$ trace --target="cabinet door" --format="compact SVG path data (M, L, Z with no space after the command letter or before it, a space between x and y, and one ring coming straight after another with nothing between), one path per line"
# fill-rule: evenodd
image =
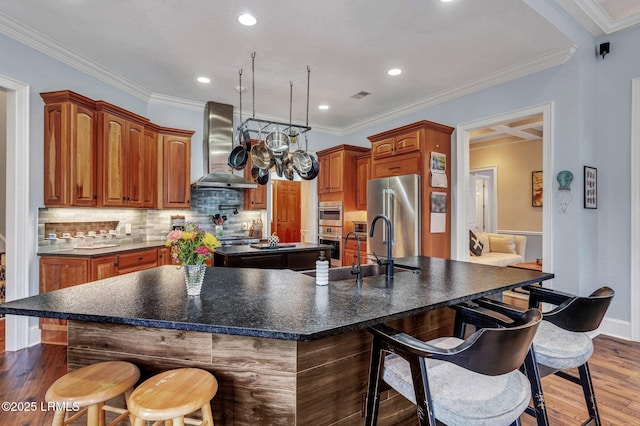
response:
M48 292L85 283L89 281L89 263L88 259L81 258L59 257L41 257L39 276L40 293ZM61 344L67 344L66 320L40 318L41 338L42 343Z
M329 192L343 192L344 188L343 182L344 184L343 176L345 172L344 169L344 158L345 154L344 151L334 153L330 154L329 162L330 160L329 169L330 174L329 179Z
M163 168L162 172L163 196L163 207L168 208L190 208L190 137L170 135L163 135Z
M415 152L415 153L397 156L374 162L372 173L372 178L376 178L396 176L408 174L421 174L420 162L421 158L420 152Z
M393 137L386 139L382 140L372 143L371 154L372 158L376 159L388 157L393 155L394 153L395 142Z
M45 159L44 166L44 204L51 207L68 205L69 201L68 193L69 165L68 144L63 142L68 136L64 123L69 119L65 104L59 103L54 104L45 105L44 114L45 127L44 132L44 155Z
M45 105L44 166L44 204L51 207L60 206L75 206L90 207L96 205L96 135L95 112L89 108L69 102L63 102Z
M118 262L116 254L111 256L107 256L96 258L91 259L90 263L91 265L91 281L93 281L113 277L118 275Z
M318 157L319 169L318 178L318 194L322 194L330 192L331 183L330 182L331 175L330 166L330 155L324 155Z
M395 137L394 152L395 155L399 155L415 151L419 151L420 147L420 131L416 130L405 134L399 135Z
M163 266L165 265L178 264L172 260L171 255L171 249L168 247L162 247L157 249L157 262L158 266Z
M140 162L140 169L139 178L141 207L149 209L157 207L157 184L158 180L157 175L157 132L145 129L142 147L142 154Z
M103 114L102 155L102 206L124 206L125 202L125 186L126 182L125 169L125 156L126 120L120 117L106 113Z
M367 182L370 178L370 162L369 158L358 158L356 162L356 180L357 184L356 193L356 210L367 210Z
M70 169L69 173L70 183L70 205L75 206L89 207L97 205L97 185L96 158L97 154L96 143L96 112L80 105L70 104L71 123L69 155L70 153Z
M126 129L127 138L124 142L124 161L123 165L125 178L125 191L124 189L125 206L134 208L138 207L142 207L143 189L145 180L149 180L150 176L144 174L145 170L145 163L146 158L144 149L145 145L144 130L143 126L128 121Z
M267 186L258 184L256 188L246 189L244 192L244 208L248 210L259 210L267 208ZM251 175L252 163L251 156L249 156L244 172L245 179L251 180L253 179Z

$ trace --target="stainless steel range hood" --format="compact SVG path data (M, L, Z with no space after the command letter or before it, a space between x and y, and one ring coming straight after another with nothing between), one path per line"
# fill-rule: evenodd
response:
M257 184L238 175L233 174L228 165L228 157L233 148L233 106L210 101L205 104L204 119L204 136L203 151L204 169L209 172L192 185L195 189L237 189L256 188Z

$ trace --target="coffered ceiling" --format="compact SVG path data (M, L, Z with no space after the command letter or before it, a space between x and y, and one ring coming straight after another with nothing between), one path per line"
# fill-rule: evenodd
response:
M239 72L242 68L243 112L245 119L255 111L256 117L288 121L290 88L293 83L292 120L297 123L306 122L307 65L310 69L309 123L317 130L344 135L379 120L401 115L563 63L570 57L575 47L567 37L521 0L456 0L447 4L436 0L322 0L253 0L235 1L213 0L0 0L0 32L146 101L161 103L177 103L199 111L208 99L239 107ZM568 10L589 3L597 3L613 14L637 14L637 0L556 0ZM244 12L251 12L258 20L254 27L243 27L236 19ZM390 68L401 68L402 74L393 77L386 74ZM212 83L202 84L195 80L199 76L209 77ZM251 52L256 52L254 73L252 72ZM330 106L326 111L317 109L322 104ZM369 92L365 97L353 96L361 92Z

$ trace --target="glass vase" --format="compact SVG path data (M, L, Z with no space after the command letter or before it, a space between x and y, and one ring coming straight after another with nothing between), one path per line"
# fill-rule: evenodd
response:
M202 264L203 265L183 265L184 275L186 286L188 296L195 296L200 295L205 273L206 269L206 265Z

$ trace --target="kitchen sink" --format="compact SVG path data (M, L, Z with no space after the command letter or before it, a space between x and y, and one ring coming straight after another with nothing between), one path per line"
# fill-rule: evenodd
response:
M340 281L354 279L355 281L355 274L351 274L352 266L345 266L343 267L329 268L329 281ZM386 266L375 263L373 264L367 264L361 265L363 278L371 276L384 275L386 274ZM315 277L316 271L314 270L310 270L308 271L302 271L303 274L310 276ZM394 267L394 273L399 272L407 271L408 269L398 267Z

